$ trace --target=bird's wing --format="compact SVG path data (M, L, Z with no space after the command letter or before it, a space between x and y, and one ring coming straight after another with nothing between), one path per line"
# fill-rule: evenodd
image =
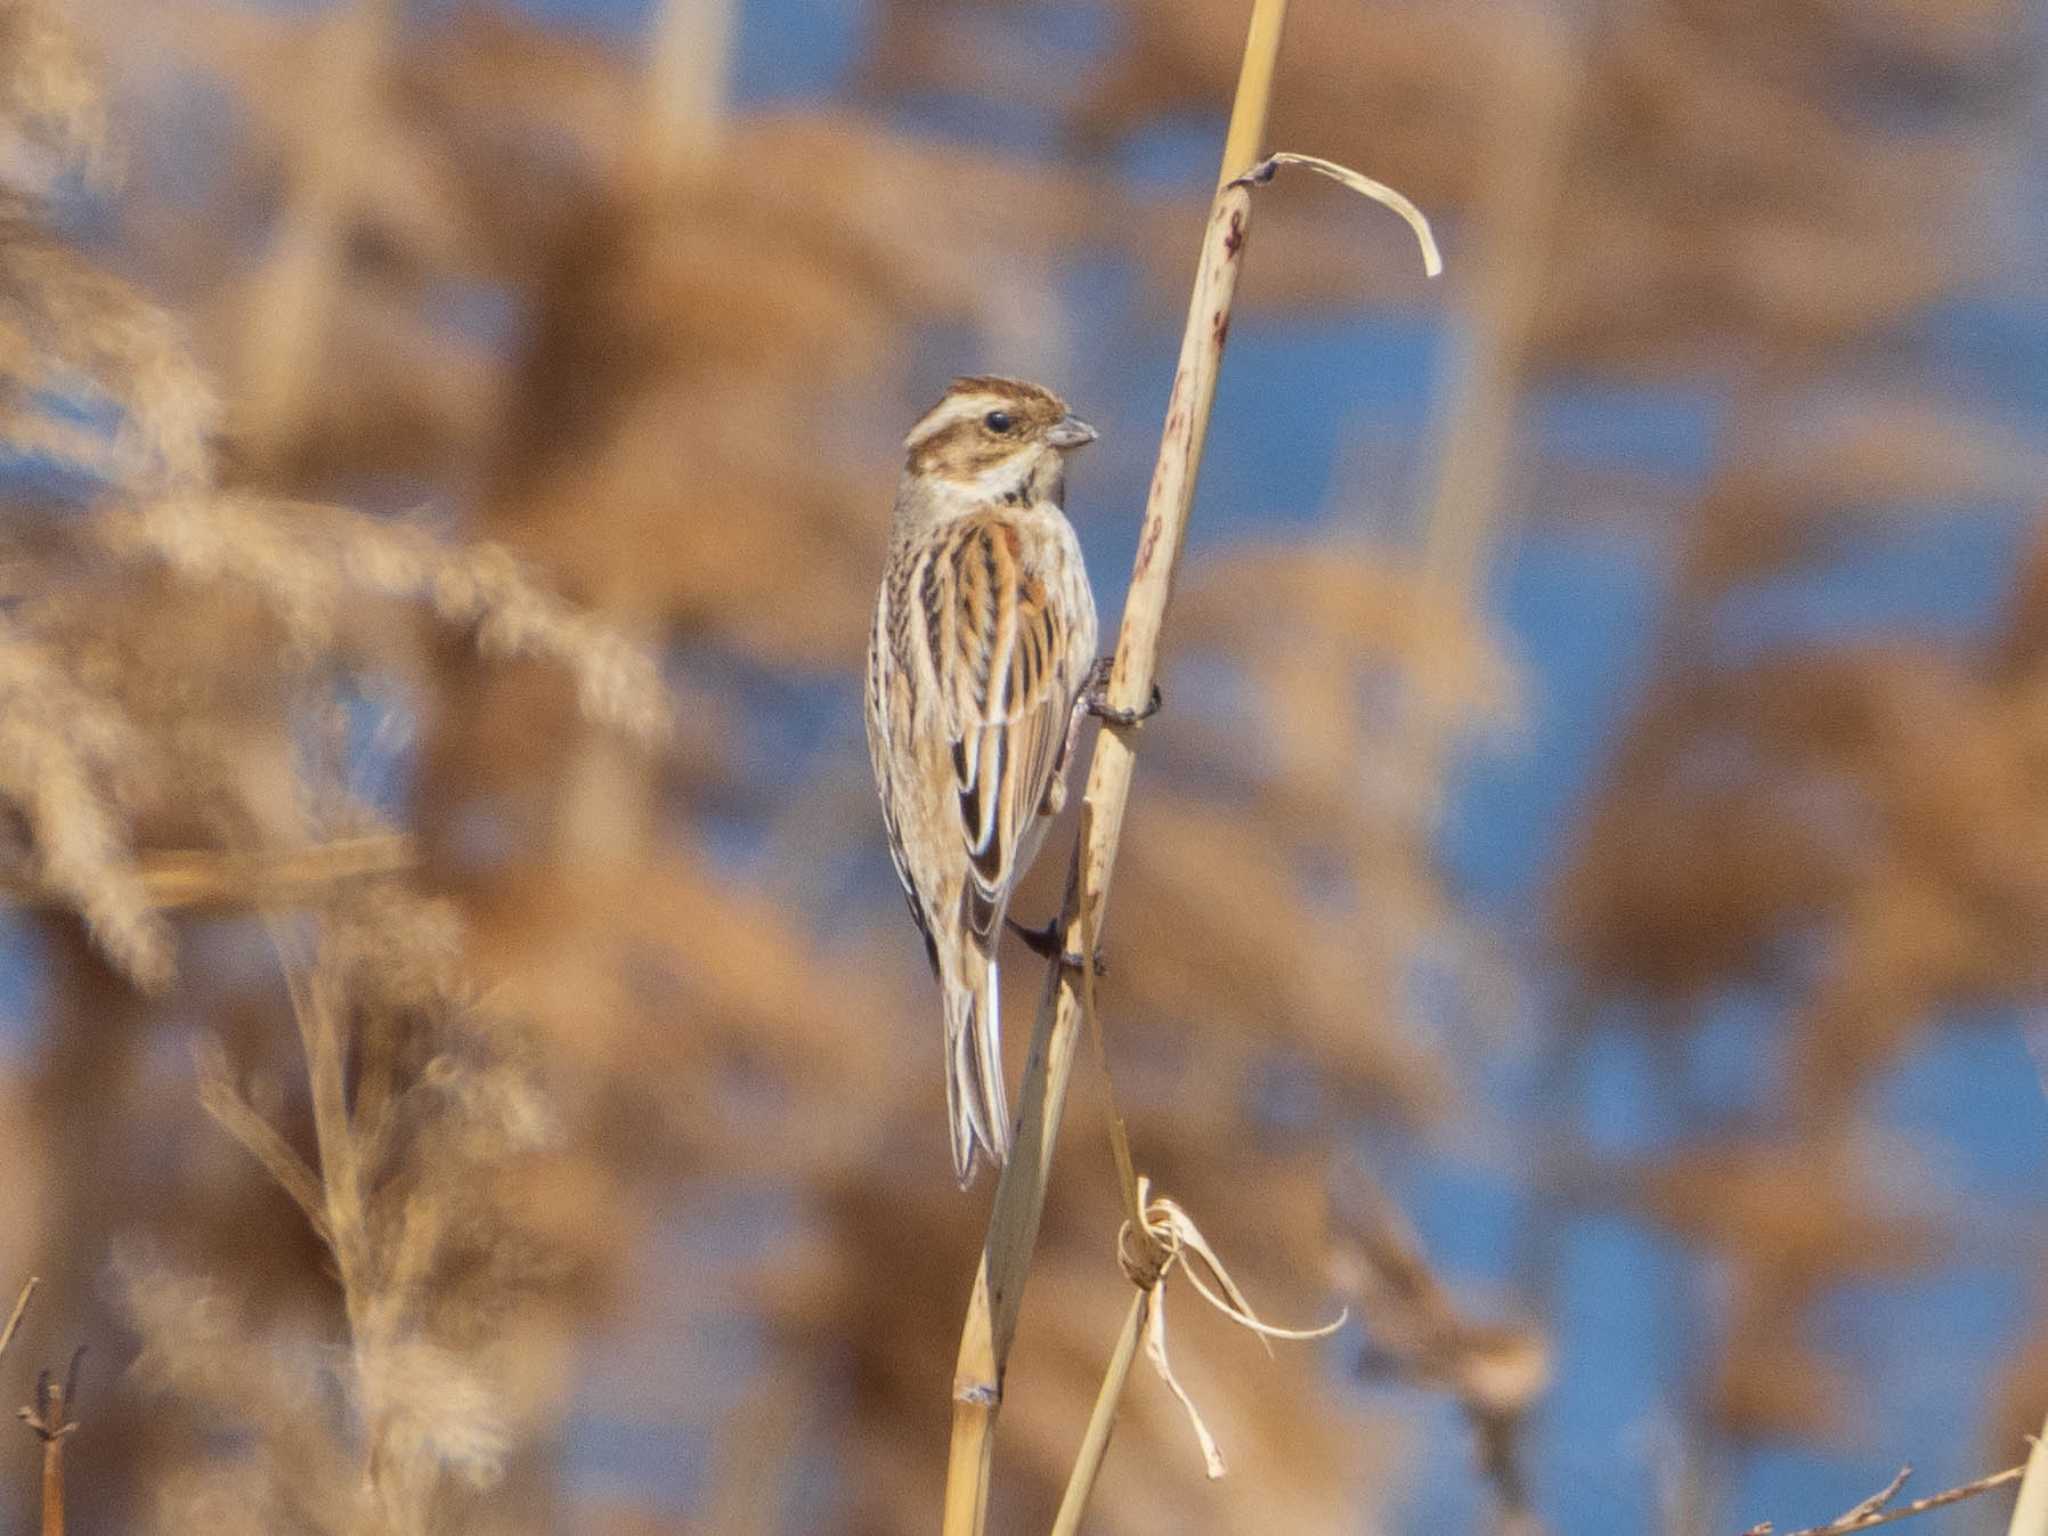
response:
M1051 596L1045 581L1025 567L1025 535L999 514L968 518L951 527L923 573L922 601L936 674L941 683L969 875L963 897L963 920L984 951L992 949L1012 885L1022 872L1017 858L1054 773L1077 680L1069 676L1068 616Z
M877 781L889 855L918 931L923 938L935 972L938 964L932 927L912 871L897 814L898 791L895 785L894 723L902 681L891 631L892 610L902 597L886 579L878 602L868 650L866 716L871 761Z

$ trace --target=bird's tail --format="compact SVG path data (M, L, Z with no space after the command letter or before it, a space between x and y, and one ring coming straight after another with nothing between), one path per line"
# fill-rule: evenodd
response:
M963 1189L972 1181L978 1150L1000 1167L1008 1156L1010 1131L1000 1041L998 970L995 962L969 943L962 946L960 974L944 978L948 1103L952 1149L956 1174Z

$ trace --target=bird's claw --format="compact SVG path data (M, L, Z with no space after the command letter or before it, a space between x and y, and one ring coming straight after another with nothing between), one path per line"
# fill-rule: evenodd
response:
M1079 971L1086 965L1091 965L1095 976L1101 978L1108 974L1107 962L1099 947L1091 961L1084 961L1082 957L1064 949L1061 939L1060 926L1056 920L1041 927L1028 927L1011 918L1005 918L1006 924L1034 953L1047 960L1056 959L1066 969Z
M1123 709L1108 703L1108 690L1113 658L1105 657L1096 664L1082 697L1086 711L1110 726L1129 727L1140 724L1158 712L1162 706L1164 696L1156 683L1152 686L1148 702L1140 709Z

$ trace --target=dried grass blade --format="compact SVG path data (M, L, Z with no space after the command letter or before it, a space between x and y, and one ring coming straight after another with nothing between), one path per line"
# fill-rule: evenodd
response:
M1408 224L1421 249L1426 275L1432 278L1440 276L1444 265L1428 218L1414 202L1394 188L1343 165L1319 157L1289 152L1274 153L1229 185L1255 186L1270 183L1281 166L1298 166L1318 173L1392 210Z
M39 1277L31 1276L22 1287L5 1325L0 1328L0 1354L4 1354L11 1343L20 1326L33 1295L41 1283Z
M1201 1447L1207 1475L1212 1481L1224 1477L1227 1469L1218 1445L1192 1398L1174 1373L1167 1355L1163 1286L1150 1292L1149 1321L1146 1333L1146 1352L1159 1375L1180 1402Z

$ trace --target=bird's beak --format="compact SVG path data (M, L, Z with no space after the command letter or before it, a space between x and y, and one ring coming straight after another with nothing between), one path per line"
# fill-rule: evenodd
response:
M1057 449L1066 450L1076 449L1096 440L1099 434L1096 429L1069 412L1047 432L1046 441Z

